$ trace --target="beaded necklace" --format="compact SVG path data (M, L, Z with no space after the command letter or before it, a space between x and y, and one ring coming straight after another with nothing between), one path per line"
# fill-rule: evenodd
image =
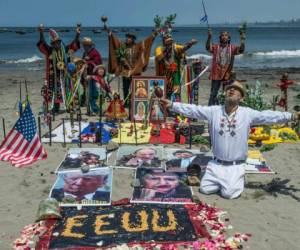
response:
M230 117L225 115L221 118L220 125L221 129L220 129L219 133L221 136L225 134L225 132L228 132L233 138L236 134L235 130L236 128L236 119L235 119L237 112L237 110L235 110L233 114ZM227 127L226 129L226 125L227 123Z

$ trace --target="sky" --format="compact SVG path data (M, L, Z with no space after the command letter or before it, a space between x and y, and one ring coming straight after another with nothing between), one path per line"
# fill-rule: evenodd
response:
M198 24L203 12L201 0L108 0L51 0L47 1L43 0L0 0L0 27L11 26L38 26L41 22L47 26L73 26L80 21L85 26L103 26L99 18L103 15L109 16L109 26L153 26L153 17L157 14L161 16L166 16L172 13L177 13L178 16L176 20L176 25ZM300 0L205 0L208 19L211 24L217 23L232 22L236 23L245 21L250 22L258 21L287 20L294 18L300 18Z

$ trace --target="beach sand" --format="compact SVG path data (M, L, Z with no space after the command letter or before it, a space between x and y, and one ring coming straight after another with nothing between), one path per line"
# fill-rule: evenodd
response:
M216 195L208 196L197 193L202 201L216 206L228 212L228 216L233 226L233 232L251 233L252 237L245 246L246 248L263 250L268 249L278 250L287 249L299 249L300 241L300 220L299 211L300 203L288 195L278 194L277 198L257 189L245 188L244 193L236 200L226 200ZM15 168L4 162L0 162L0 181L1 185L0 194L1 199L0 214L0 250L11 249L13 240L18 237L21 229L26 225L35 221L39 202L47 197L56 177L53 172L62 160L69 147L77 147L77 145L69 145L65 148L60 144L53 144L52 146L44 145L49 159L38 162L32 166L21 169ZM36 116L41 109L42 99L40 93L44 75L43 71L15 71L0 69L0 116L5 118L7 133L17 120L16 105L19 95L19 81L23 81L26 76L28 83L29 97L33 111ZM300 144L280 144L273 150L263 154L277 175L247 175L245 180L248 184L253 182L268 183L274 178L290 179L289 184L293 184L296 188L300 188ZM288 71L292 80L300 81L299 69L273 69L259 70L237 69L238 78L247 80L247 84L253 85L257 79L263 83L266 99L271 100L273 95L281 93L275 86L284 71ZM114 171L113 200L130 197L131 193L130 183L133 175L132 171L121 169ZM200 104L207 104L210 87L210 83L207 79L207 73L200 87ZM296 85L289 90L290 108L294 105L292 99L299 91L300 86ZM145 74L150 75L154 72L150 68ZM96 145L84 144L84 147L96 147ZM0 141L3 137L1 126ZM57 117L54 126L60 121ZM42 132L47 132L45 127ZM300 192L295 194L300 197Z

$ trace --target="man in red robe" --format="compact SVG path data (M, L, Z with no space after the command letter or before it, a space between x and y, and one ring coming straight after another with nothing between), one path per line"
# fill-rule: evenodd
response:
M221 31L219 38L219 44L215 44L211 43L212 35L211 29L208 32L208 38L206 44L206 48L212 55L212 65L210 77L212 81L211 92L208 105L210 106L218 104L218 100L217 98L218 92L223 81L228 81L233 68L234 60L235 55L242 54L245 49L245 33L241 31L240 36L241 42L239 46L231 44L230 41L231 40L229 32L225 31Z

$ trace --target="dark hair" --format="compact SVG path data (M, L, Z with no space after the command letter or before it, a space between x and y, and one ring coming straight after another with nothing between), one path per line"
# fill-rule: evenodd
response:
M190 151L186 150L178 150L174 152L173 151L173 155L175 155L179 153L188 153L194 155L194 153Z
M133 154L134 155L138 152L145 149L150 149L154 151L156 153L157 153L156 149L155 149L151 147L147 147L143 148L140 148L134 151Z
M229 33L230 32L225 31L221 31L219 37L219 41L221 41L221 36L225 33L229 34L228 35L228 43L229 45L231 41L231 37Z

